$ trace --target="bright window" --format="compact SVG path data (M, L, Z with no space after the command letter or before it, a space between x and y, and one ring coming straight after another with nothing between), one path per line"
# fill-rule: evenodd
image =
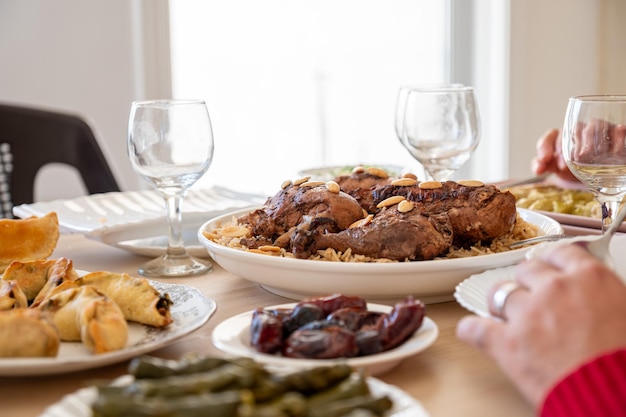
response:
M273 194L284 179L295 179L298 170L322 165L381 164L416 165L395 137L394 118L396 94L400 85L447 81L450 63L448 2L427 0L391 0L382 2L370 0L269 0L265 1L245 0L224 1L187 0L170 2L170 12L173 94L176 98L201 98L206 100L212 120L216 144L214 162L201 184L216 183L239 189Z

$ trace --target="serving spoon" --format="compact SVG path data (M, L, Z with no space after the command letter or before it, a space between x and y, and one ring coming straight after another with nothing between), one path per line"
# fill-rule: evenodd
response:
M622 209L618 214L607 230L600 236L586 236L574 239L576 241L585 246L587 250L597 258L609 266L613 266L613 261L610 254L610 242L613 236L626 218L626 209ZM528 239L512 243L509 247L512 248L543 241L551 241L560 240L566 238L571 238L571 236L564 234L555 234L553 235L546 235Z
M573 237L566 234L550 234L548 235L543 235L514 242L509 245L509 248L514 249L523 246L542 242L547 241L554 241Z
M607 230L598 238L592 240L586 241L586 247L588 251L608 265L612 265L612 259L610 255L610 242L612 237L619 228L624 220L626 219L626 209L622 209L618 214Z

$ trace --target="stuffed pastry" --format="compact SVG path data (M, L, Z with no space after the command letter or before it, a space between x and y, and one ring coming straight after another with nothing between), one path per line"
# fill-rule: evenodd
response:
M54 260L36 260L32 261L13 261L5 270L2 277L2 281L16 281L26 296L28 301L32 302L47 282L49 270L56 261Z
M32 302L31 307L36 307L43 302L54 289L65 282L70 282L78 278L78 273L74 270L72 261L66 258L58 258L49 269L46 283Z
M16 308L27 308L28 304L27 297L21 289L16 280L0 280L0 311L10 310Z
M156 327L163 327L169 325L172 321L170 309L172 302L167 294L160 294L145 278L136 278L125 273L121 274L103 271L89 273L75 280L75 284L82 286L86 285L93 286L113 300L122 310L127 320Z
M124 348L128 339L128 325L119 307L110 299L93 287L86 286L77 288L73 288L57 293L43 302L38 309L42 311L51 313L55 324L58 329L61 341L81 341L92 353L103 353L118 350Z
M65 258L54 260L14 261L7 267L2 276L2 280L16 280L26 296L29 303L32 303L38 296L40 299L51 289L58 285L65 280L73 280L79 276L73 268L72 260Z
M56 212L51 212L44 216L40 217L31 217L23 219L0 219L0 271L3 271L12 261L26 261L43 259L47 259L53 252L57 244L59 237L59 231L58 218Z
M0 357L4 358L25 357L53 357L57 356L59 350L60 342L56 327L50 319L45 313L38 310L24 309L14 309L6 311L0 311Z

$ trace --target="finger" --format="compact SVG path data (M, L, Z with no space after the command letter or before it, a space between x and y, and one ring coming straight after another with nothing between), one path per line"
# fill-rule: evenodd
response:
M517 318L519 314L520 308L527 304L527 301L530 296L530 292L518 282L514 280L506 280L496 284L488 291L487 300L488 309L491 315L506 321Z
M556 129L548 129L540 138L537 142L536 148L538 155L551 155L555 152L558 135L559 131Z
M541 258L532 258L521 262L515 267L514 272L515 280L525 287L529 288L530 291L533 291L541 281L545 280L544 275L548 274L550 269L555 269Z
M612 154L622 157L624 156L624 154L626 143L626 125L620 125L622 124L614 126L613 130L611 134L611 142L612 146L611 150Z
M466 316L457 323L456 334L458 339L478 349L484 350L488 352L492 352L494 345L494 340L498 339L504 330L502 322L498 322L492 319L475 316Z
M563 243L556 244L552 250L540 251L537 256L522 262L517 265L514 272L516 280L523 286L527 288L532 292L536 290L547 282L553 277L557 275L563 275L570 272L576 275L579 269L581 261L588 261L595 258L585 249L576 243Z

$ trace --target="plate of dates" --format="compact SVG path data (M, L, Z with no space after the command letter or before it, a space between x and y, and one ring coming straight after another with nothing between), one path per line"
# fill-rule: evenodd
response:
M410 296L392 306L368 303L360 297L335 294L328 296L309 298L299 302L258 308L232 317L217 325L212 335L213 345L229 355L250 357L265 365L280 368L305 368L342 363L346 363L355 368L364 368L372 375L382 374L399 365L401 361L426 349L438 338L438 328L434 321L425 316L424 304Z

